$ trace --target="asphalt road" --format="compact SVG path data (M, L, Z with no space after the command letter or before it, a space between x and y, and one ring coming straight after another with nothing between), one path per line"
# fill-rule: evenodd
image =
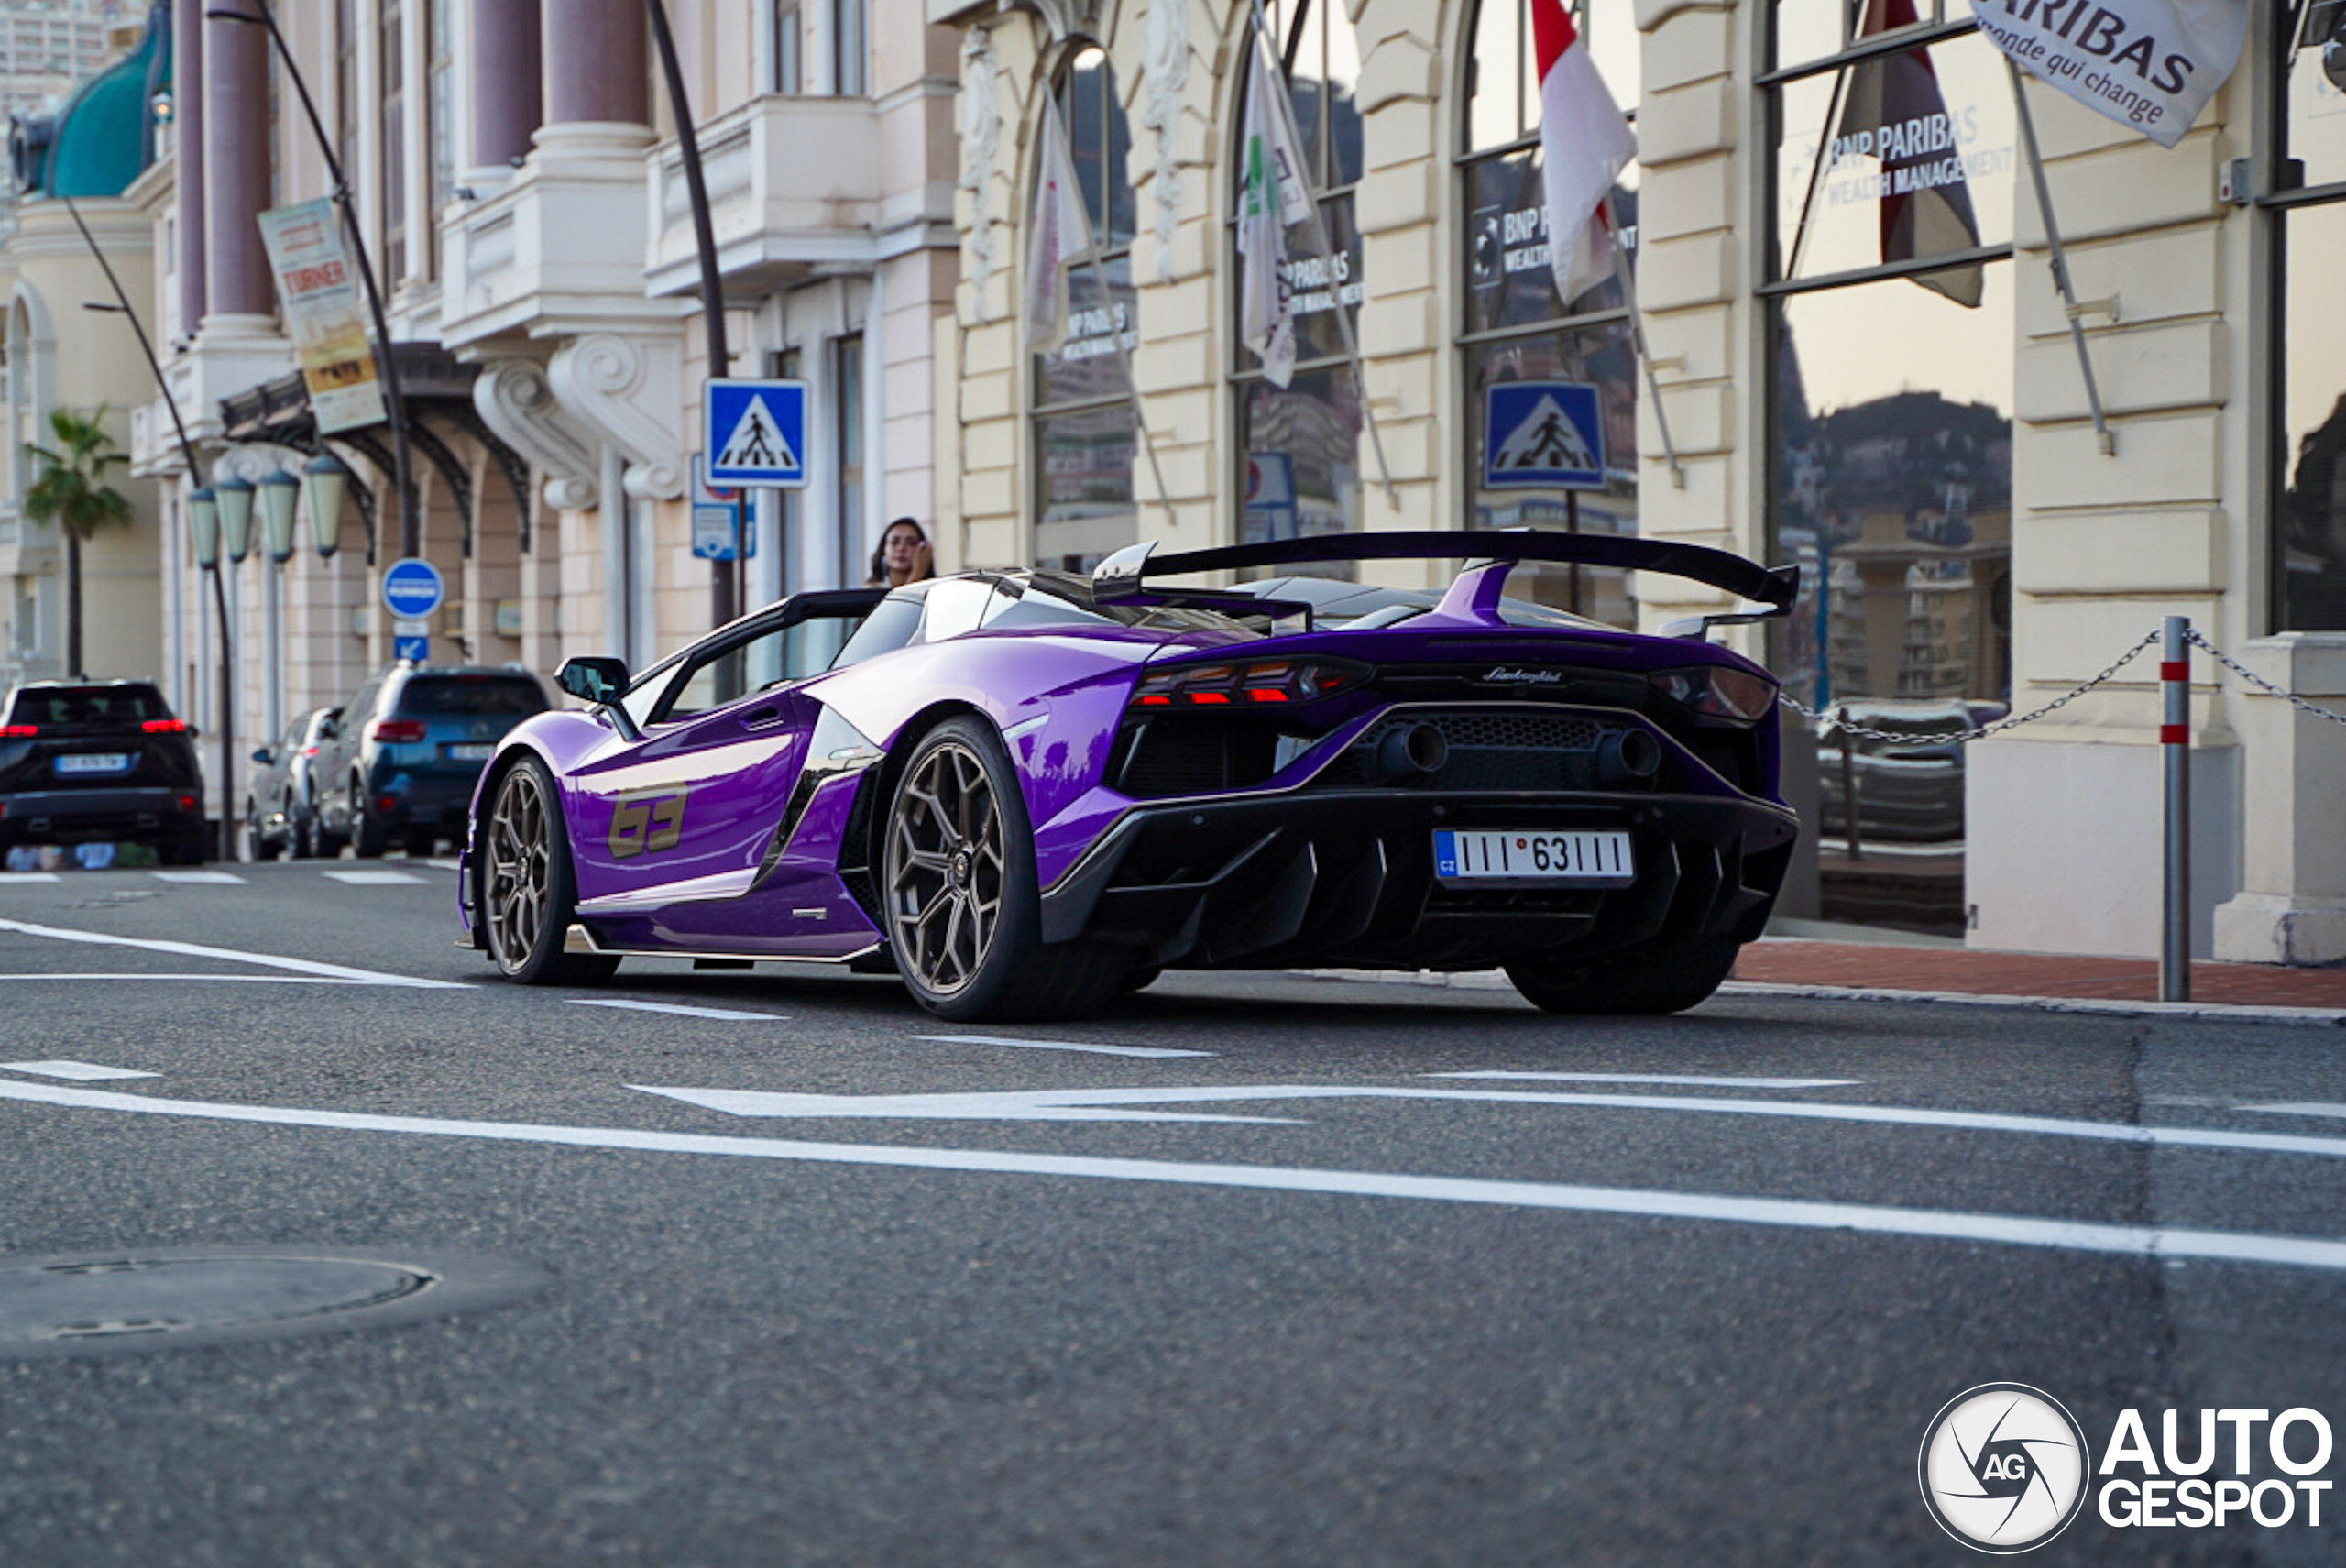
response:
M1916 1453L1935 1413L1974 1385L2017 1381L2061 1400L2100 1460L2124 1411L2181 1410L2187 1452L2202 1409L2321 1410L2346 1447L2346 1040L2330 1029L1734 996L1666 1021L1553 1020L1503 992L1298 979L1172 976L1097 1021L1028 1029L941 1025L885 981L817 970L707 973L634 961L596 992L506 987L455 937L450 872L399 861L225 867L235 882L176 882L130 870L0 883L0 1562L12 1565L1107 1564L1954 1563L1977 1560L1923 1506ZM2346 1500L2286 1524L2119 1529L2102 1521L2098 1475L2074 1523L2030 1562L2335 1563ZM428 1286L379 1310L268 1308L262 1277L281 1266L341 1299L404 1259ZM26 1318L27 1281L115 1305L62 1326ZM2294 1483L2257 1431L2243 1486Z

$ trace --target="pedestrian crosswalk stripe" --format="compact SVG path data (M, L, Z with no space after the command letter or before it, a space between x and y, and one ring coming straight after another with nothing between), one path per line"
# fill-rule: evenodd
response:
M324 878L353 885L422 884L426 879L406 872L385 870L356 870L353 871L329 871L323 873Z
M159 871L149 873L157 880L170 883L227 885L246 885L246 878L233 873L214 871Z
M93 1081L157 1078L162 1075L152 1072L109 1067L67 1059L21 1062L0 1062L0 1071L16 1072L80 1081Z

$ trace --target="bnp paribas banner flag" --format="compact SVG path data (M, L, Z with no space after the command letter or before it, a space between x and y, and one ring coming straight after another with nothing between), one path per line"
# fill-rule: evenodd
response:
M2017 64L2095 111L2171 148L2234 68L2242 49L2249 14L2248 0L1972 0L1979 27Z
M379 423L387 417L358 281L344 246L338 212L331 201L322 198L258 214L258 223L281 302L288 335L292 339L319 433L326 433Z

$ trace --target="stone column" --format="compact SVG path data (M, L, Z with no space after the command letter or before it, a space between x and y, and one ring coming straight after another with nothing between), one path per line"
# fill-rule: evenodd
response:
M475 0L471 29L474 128L473 161L483 169L503 171L530 151L531 137L543 118L543 83L540 72L542 28L538 0Z
M649 73L652 52L644 6L636 0L546 0L543 15L544 115L548 124L608 122L650 124Z
M268 102L270 39L263 27L223 22L206 22L202 44L203 99L206 315L269 316L274 310L273 285L256 220L268 198L269 184L269 117L255 109Z
M176 287L178 335L192 335L202 323L206 300L204 95L204 0L174 0L172 25L175 48L173 101L175 160Z

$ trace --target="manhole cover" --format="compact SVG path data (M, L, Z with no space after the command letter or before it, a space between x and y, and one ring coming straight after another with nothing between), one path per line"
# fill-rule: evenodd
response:
M394 1253L373 1249L164 1248L0 1262L0 1356L25 1357L188 1346L412 1321L510 1303L543 1286L548 1276L536 1266L477 1255Z

